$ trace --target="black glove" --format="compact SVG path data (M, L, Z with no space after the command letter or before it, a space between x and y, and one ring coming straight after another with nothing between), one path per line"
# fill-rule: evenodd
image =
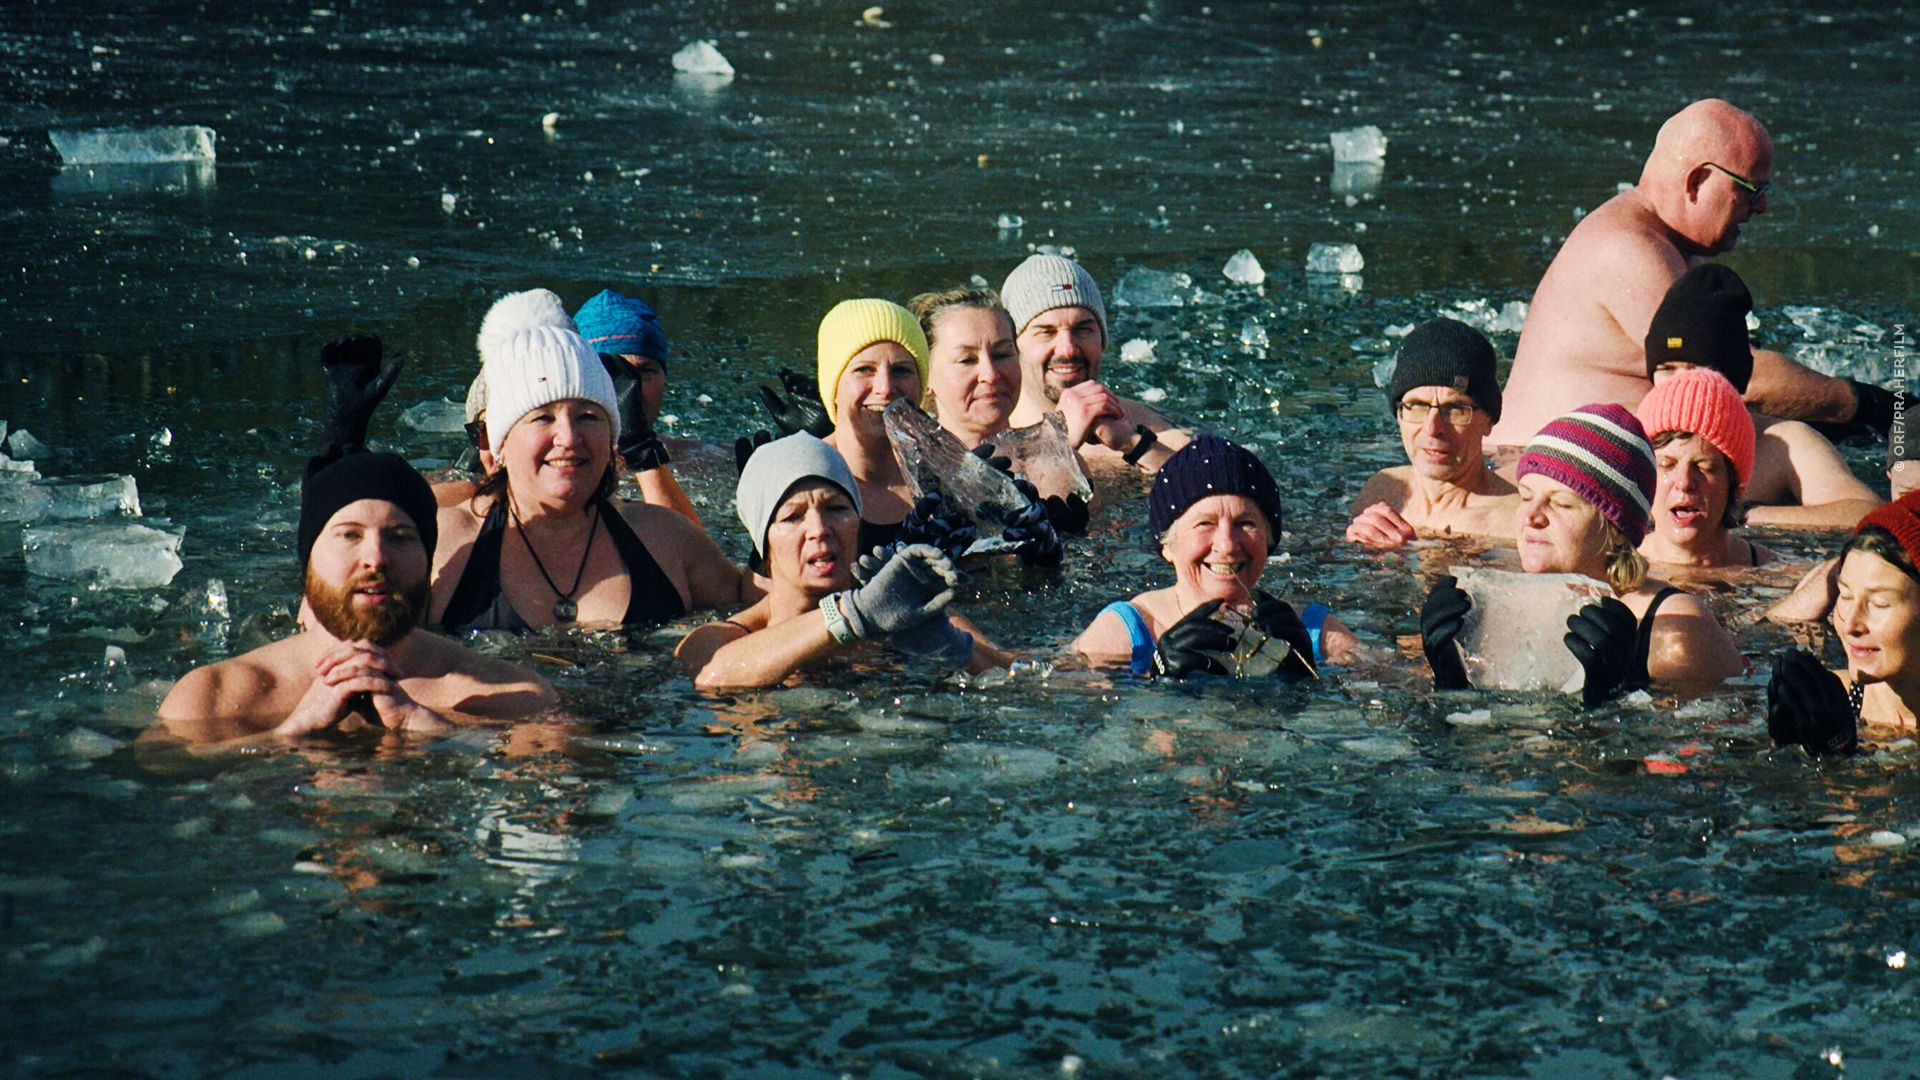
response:
M994 455L994 448L991 442L983 442L968 452L999 472L1012 476L1010 457ZM1016 478L1016 484L1023 482ZM1030 497L1038 498L1037 493Z
M1212 617L1224 604L1225 600L1215 599L1203 603L1185 615L1160 637L1153 659L1153 671L1160 676L1178 678L1194 673L1231 674L1213 654L1231 653L1234 642L1233 630Z
M1856 408L1850 423L1856 428L1865 428L1880 436L1887 435L1895 422L1898 400L1895 394L1879 386L1854 380L1848 380L1856 401Z
M777 374L788 396L784 400L777 392L763 385L757 389L774 423L783 436L805 431L824 440L835 428L833 420L819 398L818 384L813 378L782 367Z
M977 530L972 520L942 492L934 489L921 496L901 523L897 544L927 544L938 548L952 560L958 560L977 537Z
M756 450L774 440L773 436L765 430L757 430L752 435L739 437L734 443L734 455L737 475L743 473L748 461Z
M637 473L665 466L671 460L667 450L645 415L640 381L626 361L616 355L600 354L602 362L613 382L621 432L617 448L621 458L630 470Z
M1303 621L1291 605L1264 592L1257 592L1251 620L1252 627L1270 638L1285 642L1292 650L1282 671L1317 679L1312 639Z
M1420 617L1423 650L1433 673L1435 688L1444 690L1467 689L1471 687L1457 640L1464 627L1464 619L1472 607L1470 596L1460 589L1454 576L1447 575L1440 578L1424 601Z
M1020 545L1016 553L1025 565L1050 568L1060 566L1064 557L1064 545L1049 520L1044 506L1041 502L1030 501L1026 508L1007 521L1001 537L1009 543Z
M1825 669L1816 657L1803 651L1791 650L1779 652L1767 689L1767 730L1777 746L1800 744L1812 755L1855 751L1858 745L1857 722L1847 692L1839 676Z
M1090 522L1090 511L1087 501L1076 493L1070 493L1065 496L1047 496L1044 501L1048 518L1057 532L1084 536Z
M1585 670L1583 701L1588 708L1600 704L1621 690L1643 682L1644 676L1634 671L1638 624L1630 609L1614 597L1603 597L1599 602L1583 607L1567 619L1568 633L1563 636L1564 643Z
M392 367L382 371L383 344L379 336L353 335L326 343L320 351L327 416L324 433L327 445L341 447L364 447L372 414L391 387L405 363L398 357Z

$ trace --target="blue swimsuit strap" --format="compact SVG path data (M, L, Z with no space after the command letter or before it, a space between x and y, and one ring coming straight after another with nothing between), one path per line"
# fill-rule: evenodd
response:
M1130 669L1135 675L1151 674L1156 644L1153 636L1140 612L1130 602L1116 601L1104 608L1102 613L1111 613L1120 619L1127 630L1131 644Z
M1316 602L1308 605L1302 615L1302 620L1306 627L1312 644L1316 663L1324 662L1324 651L1322 643L1322 631L1325 620L1330 613L1330 608L1324 604Z

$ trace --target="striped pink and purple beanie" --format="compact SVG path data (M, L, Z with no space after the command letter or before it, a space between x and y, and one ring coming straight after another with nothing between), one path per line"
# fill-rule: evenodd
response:
M1652 449L1642 426L1630 410L1614 403L1583 406L1548 423L1528 444L1518 464L1516 479L1537 473L1568 486L1588 501L1637 548L1647 532L1657 472Z

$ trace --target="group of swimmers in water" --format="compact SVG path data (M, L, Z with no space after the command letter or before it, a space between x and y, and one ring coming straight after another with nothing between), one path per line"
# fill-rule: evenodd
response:
M1147 518L1171 582L1104 607L1070 646L1085 662L1164 679L1202 674L1299 680L1354 660L1361 643L1322 603L1293 603L1259 588L1285 523L1279 484L1253 451L1119 395L1099 380L1110 331L1100 288L1082 266L1057 255L1033 255L1000 287L840 302L819 323L814 378L787 370L762 396L776 428L738 441L735 509L754 556L745 566L728 559L673 476L673 449L656 431L670 359L660 319L642 300L604 290L572 313L542 288L501 298L482 321L467 420L480 472L432 485L399 456L366 450L369 420L396 377L375 337L344 338L322 349L328 428L303 484L297 546L305 580L298 635L185 674L160 706L166 729L192 741L265 740L374 727L431 735L469 719L515 719L554 705L552 686L524 666L478 654L454 639L473 630L651 626L706 609L721 616L687 632L674 655L699 689L773 686L842 657L886 651L945 671L988 671L1015 661L952 606L965 573L987 557L1056 567L1099 509L1055 472L1005 478L1025 509L968 507L900 458L887 415L923 408L940 433L992 466L1019 472L995 442L1050 424L1085 475L1147 477ZM1515 544L1524 572L1584 575L1609 594L1568 618L1565 645L1581 665L1588 705L1649 685L1694 693L1747 670L1747 658L1701 599L1651 576L1652 564L1693 570L1764 565L1779 556L1740 534L1739 523L1852 531L1834 562L1810 572L1777 617L1831 622L1848 660L1836 673L1805 652L1781 655L1768 686L1768 727L1775 740L1821 753L1856 747L1862 731L1913 729L1920 704L1920 499L1905 459L1903 396L1883 388L1819 375L1749 341L1747 287L1711 257L1732 249L1744 221L1766 210L1772 164L1766 129L1729 103L1693 103L1664 124L1639 182L1582 220L1541 281L1503 388L1492 343L1468 325L1436 317L1404 336L1385 395L1409 462L1371 477L1354 500L1347 540L1380 551L1428 538L1479 537ZM1439 578L1420 609L1420 642L1436 688L1470 687L1458 640L1473 602L1452 577ZM1891 503L1855 479L1823 430L1888 436ZM619 497L620 473L632 474L640 499ZM972 541L997 529L991 556Z

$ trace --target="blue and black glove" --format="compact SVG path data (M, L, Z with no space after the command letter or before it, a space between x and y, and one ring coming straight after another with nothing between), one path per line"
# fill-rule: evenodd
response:
M900 526L897 543L902 545L927 544L940 550L951 560L958 561L977 537L977 530L972 520L944 493L936 489L928 491L917 500Z

